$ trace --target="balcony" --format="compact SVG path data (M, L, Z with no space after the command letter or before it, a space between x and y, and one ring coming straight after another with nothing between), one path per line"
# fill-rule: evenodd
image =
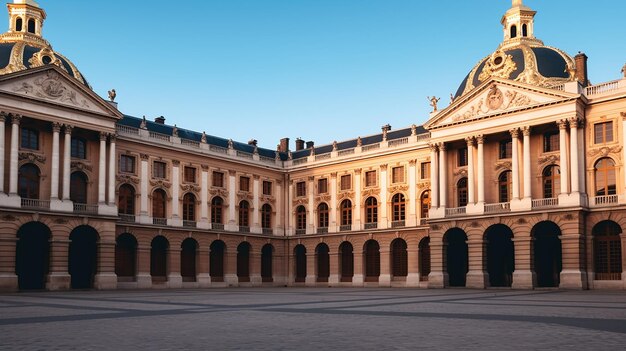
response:
M194 228L198 227L196 221L188 220L183 220L183 227Z
M158 225L167 225L167 219L165 218L161 218L153 217L153 224Z
M419 225L427 225L428 218L421 218L419 221Z
M464 206L462 207L450 208L446 208L445 211L445 217L451 217L462 216L466 214L466 207Z
M122 213L118 214L118 215L121 222L130 223L135 223L136 220L135 215L129 214L120 214Z
M598 196L592 197L590 203L591 207L595 207L608 206L618 205L618 195L605 195L603 196Z
M327 234L328 232L328 227L319 227L321 228L317 228L317 233L320 234Z
M484 213L504 213L509 212L511 211L509 202L501 202L503 203L485 204L484 211Z
M557 198L545 198L543 199L533 199L532 202L532 209L538 209L549 208L558 207L559 203Z
M98 205L93 205L78 203L73 203L73 212L79 214L97 214L98 212Z
M211 228L214 230L224 230L224 224L220 223L211 223Z
M370 223L365 223L364 225L364 229L376 229L378 228L378 224L377 222L374 222Z
M391 228L396 228L405 227L405 221L403 220L399 220L395 221L392 221L391 226Z
M306 234L306 229L296 229L295 234L298 235L302 235Z
M24 209L45 210L50 210L50 201L48 200L30 199L26 198L22 198L21 201L21 208Z
M351 231L352 229L352 225L350 224L346 225L341 225L339 230L342 231Z
M240 224L239 228L239 232L244 233L249 233L250 231L250 227L248 226L241 226Z
M273 229L271 228L262 228L262 233L265 235L272 235L273 233Z

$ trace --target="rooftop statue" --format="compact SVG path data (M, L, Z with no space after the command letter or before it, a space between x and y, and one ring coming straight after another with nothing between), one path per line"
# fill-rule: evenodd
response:
M113 90L108 91L108 96L110 101L113 102L114 102L114 101L116 97L116 93L115 89L111 89Z
M434 96L430 97L427 96L427 98L430 102L430 106L434 107L432 112L434 112L438 111L438 109L437 105L440 100L441 99Z

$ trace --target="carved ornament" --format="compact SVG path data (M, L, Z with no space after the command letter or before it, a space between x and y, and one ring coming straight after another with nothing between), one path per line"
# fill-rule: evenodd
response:
M323 194L315 197L315 201L316 203L325 202L329 202L331 200L331 196L328 194Z
M140 179L137 177L129 175L117 175L116 177L116 181L119 183L125 183L138 184L140 183Z
M350 199L354 198L354 192L349 191L346 191L339 193L337 198L337 202L339 202L345 199Z
M180 187L183 192L191 191L192 192L200 192L201 190L200 186L199 186L195 184L181 184Z
M229 193L228 192L226 189L222 188L215 187L211 187L209 190L209 193L213 196L219 196L223 198L227 198Z
M495 171L506 170L510 170L512 166L512 163L509 161L498 161L500 162L496 162L494 169Z
M560 157L558 154L552 154L548 155L543 155L539 157L537 163L540 165L551 164L555 164L559 161Z
M89 105L85 99L80 99L76 92L68 87L62 82L61 77L56 71L48 71L45 75L39 77L32 82L22 82L13 88L13 92L19 92L47 99L71 104L80 107L89 108Z
M46 160L46 156L36 154L31 152L20 152L18 156L19 161L26 160L26 161L35 163L35 162L39 163L44 164Z
M474 118L482 114L486 114L492 111L504 111L512 108L526 106L537 103L529 97L518 92L510 90L503 93L499 90L495 84L491 86L490 90L485 98L479 100L476 104L472 106L465 112L452 117L453 121L460 121Z
M601 155L601 157L605 157L610 154L614 153L618 153L622 151L622 146L618 146L608 147L603 147L589 150L587 154L591 157L594 157L598 155Z
M252 200L253 198L252 194L250 192L242 191L238 191L237 193L237 197L239 201L244 200Z
M269 203L274 204L276 201L275 197L273 196L264 195L260 197L260 202L267 203Z
M363 190L361 195L362 195L363 198L367 198L368 197L377 195L380 193L380 189L376 188L371 188L369 189Z
M308 203L308 199L304 198L294 199L293 204L294 206L305 205Z
M453 171L453 175L456 177L460 176L463 177L467 176L468 173L467 168L458 168Z
M486 62L484 67L481 73L478 78L482 83L490 77L497 77L507 79L509 79L510 75L517 69L517 66L513 59L512 55L508 55L500 50L496 50Z
M152 179L151 178L150 183L153 187L165 188L168 189L171 187L171 183L163 179L160 179L156 180Z
M408 185L394 185L396 186L392 186L388 187L388 192L391 194L399 192L404 192L408 191Z
M74 169L82 171L87 171L91 172L92 170L92 166L82 161L72 161L71 164L71 168Z

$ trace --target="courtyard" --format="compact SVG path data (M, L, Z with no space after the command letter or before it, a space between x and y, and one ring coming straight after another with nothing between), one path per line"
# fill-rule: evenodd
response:
M0 295L0 350L100 350L105 349L128 350L136 349L159 350L187 349L208 350L241 349L267 350L318 349L480 349L509 350L526 348L537 349L581 349L585 347L597 347L604 350L621 349L626 339L626 293L610 291L584 291L538 290L532 291L451 289L441 290L328 288L234 288L202 290L83 291L59 292L37 292Z

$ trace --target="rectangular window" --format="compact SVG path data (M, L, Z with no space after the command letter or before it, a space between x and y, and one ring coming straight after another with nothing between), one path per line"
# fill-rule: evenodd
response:
M125 155L121 155L120 158L120 172L129 173L135 173L135 157L133 156Z
M421 168L420 179L429 179L430 177L430 171L431 163L429 162L423 162L425 163L421 163Z
M21 148L34 150L38 150L39 149L38 144L38 131L31 129L25 128L21 128ZM4 138L4 134L2 137Z
M72 138L71 141L71 157L74 158L86 159L86 141L82 139Z
M613 122L604 122L602 123L598 123L594 124L594 143L597 144L611 142L613 141Z
M301 197L306 196L306 182L299 182L297 183L296 184L296 195L297 197Z
M162 179L166 178L166 164L165 162L155 161L153 164L153 172L152 174L153 178L160 178Z
M544 152L549 152L558 151L560 148L560 136L558 132L549 132L545 134L544 135L544 144L543 146Z
M351 189L351 175L342 175L340 179L340 189L343 190L347 190Z
M368 187L376 186L377 182L376 176L376 171L369 171L365 172L365 186Z
M263 181L263 187L262 192L263 190L263 195L272 195L272 182L268 181Z
M318 194L324 194L328 192L328 183L326 178L323 178L318 180Z
M212 174L212 186L217 187L223 188L224 186L224 175L222 172L218 172L214 171Z
M195 183L196 181L196 168L192 167L184 167L184 181L190 183Z
M396 167L392 168L392 183L399 183L404 182L404 167L400 166L402 167Z
M468 150L467 148L463 148L458 150L458 166L460 167L469 165L468 164Z
M239 187L240 191L243 191L248 192L250 188L250 179L251 178L242 176L243 177L240 177Z
M499 145L499 159L505 159L512 158L512 142L511 140L507 140L505 141L501 141Z

